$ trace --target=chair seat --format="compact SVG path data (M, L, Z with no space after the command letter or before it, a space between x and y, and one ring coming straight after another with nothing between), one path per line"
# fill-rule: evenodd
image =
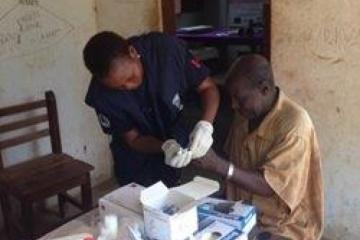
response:
M49 197L62 191L65 191L77 186L85 181L87 173L94 169L91 165L73 158L66 154L50 154L34 159L33 159L17 165L9 167L0 171L0 185L2 189L15 196L27 200L34 201Z

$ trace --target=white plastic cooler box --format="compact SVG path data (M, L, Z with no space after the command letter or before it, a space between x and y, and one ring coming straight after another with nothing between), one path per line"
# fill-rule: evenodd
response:
M168 189L162 182L159 182L142 191L140 199L143 205L145 228L145 232L148 238L160 240L183 240L193 235L198 229L198 217L196 205L198 204L198 201L214 193L219 190L219 183L212 180L200 177L195 177L193 181L175 188ZM170 205L176 206L177 210L172 216L162 211L165 206L172 206Z

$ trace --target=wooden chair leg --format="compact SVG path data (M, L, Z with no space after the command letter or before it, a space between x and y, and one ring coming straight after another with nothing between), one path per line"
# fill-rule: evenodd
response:
M90 175L88 172L86 176L86 181L81 186L82 204L83 211L87 211L91 209L92 207L92 193L91 186Z
M59 212L61 218L64 218L66 213L65 211L65 207L66 199L64 195L62 194L58 194L58 198Z
M23 226L26 239L32 240L33 238L34 240L34 227L33 220L34 222L33 215L33 202L23 201L21 203L21 210L23 218Z
M11 214L11 207L8 196L4 193L0 193L0 197L1 205L3 216L5 230L6 234L9 239L14 239L14 237L12 233Z

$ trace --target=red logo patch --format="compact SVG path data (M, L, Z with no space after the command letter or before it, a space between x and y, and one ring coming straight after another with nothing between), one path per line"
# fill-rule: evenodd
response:
M201 64L202 64L201 60L198 58L193 57L195 58L191 59L191 61L190 61L193 66L197 68L201 68Z

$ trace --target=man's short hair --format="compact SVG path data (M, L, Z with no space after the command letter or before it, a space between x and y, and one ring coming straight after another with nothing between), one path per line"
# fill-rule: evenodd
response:
M254 54L249 54L238 58L232 65L226 77L226 85L231 85L237 82L239 78L246 78L248 87L253 88L266 85L272 88L275 87L273 73L272 68L270 64L266 58L260 55Z
M85 65L91 73L95 76L99 78L105 77L108 73L110 69L111 62L115 59L119 57L129 55L129 45L128 41L119 35L113 32L107 31L103 31L91 37L84 48L83 53L83 57Z

